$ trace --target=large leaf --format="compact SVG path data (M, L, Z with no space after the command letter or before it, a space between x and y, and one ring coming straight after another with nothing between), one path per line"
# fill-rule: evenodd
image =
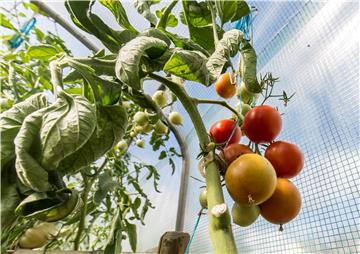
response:
M143 36L153 37L164 41L167 45L168 46L170 46L171 42L169 38L168 38L166 34L158 29L152 28L150 28L143 31L142 31L140 35ZM153 47L146 50L146 54L152 59L155 59L161 56L166 50L166 48L162 47Z
M91 8L94 2L95 1L76 1L66 0L65 5L69 13L72 20L78 27L87 32L92 34L98 38L110 51L116 52L119 48L121 44L117 42L116 32L108 26L96 15L91 12Z
M45 94L36 94L31 96L24 101L16 104L10 109L0 114L0 132L1 138L0 142L1 158L1 169L3 169L9 161L15 158L15 149L14 140L26 116L30 114L35 111L47 106L47 100Z
M247 90L253 93L259 93L263 90L257 79L256 73L257 73L256 67L257 63L257 58L256 53L254 49L249 42L245 41L241 50L241 58L239 66L239 70L240 76L242 80L245 84Z
M79 205L79 196L77 192L73 190L64 189L50 194L46 193L42 193L36 192L30 195L26 198L19 204L15 210L15 213L28 218L32 218L33 217L39 220L50 222L61 220L65 218L75 210Z
M128 29L136 33L137 33L137 31L130 23L126 14L126 12L124 8L119 0L100 0L100 3L106 7L112 12L116 19L119 25L126 29Z
M210 10L207 9L206 3L202 2L203 3L198 3L195 1L182 0L182 4L183 2L184 15L188 28L191 40L200 45L207 50L212 53L214 49L213 31L211 23L211 17Z
M153 25L155 26L157 22L157 18L156 18L155 14L152 13L150 9L151 5L158 3L160 1L154 0L134 0L133 2L135 7L137 11Z
M141 58L146 50L154 47L163 48L167 47L166 43L162 40L156 38L144 36L139 36L123 46L120 50L118 56L115 67L116 77L122 82L136 90L141 90L140 75L140 62Z
M166 31L166 34L174 44L177 47L182 48L186 50L196 50L201 52L207 56L211 55L209 53L209 52L197 43L196 43L189 39L185 37L181 37L180 35L174 34L170 32Z
M60 100L61 106L44 114L40 134L40 140L41 154L39 161L43 168L49 171L57 169L60 162L63 159L76 151L85 144L92 134L96 125L96 115L95 108L84 97L75 95L71 96L62 92L58 96L58 100Z
M248 5L245 0L218 0L216 1L215 1L217 12L220 18L222 24L223 24L229 21L234 21L238 20L242 17L246 16L250 13L250 9Z
M207 85L209 84L209 74L208 70L206 66L207 58L200 52L195 51L191 51L179 49L175 51L169 60L164 67L164 71L183 78L189 80L198 82Z
M97 110L97 123L96 128L92 135L88 140L81 148L64 159L60 164L58 169L64 173L72 173L90 164L98 159L119 142L125 133L127 126L127 114L121 105L113 105L109 106L99 106Z
M33 45L28 48L28 53L27 51L28 56L35 59L46 60L56 55L58 52L56 48L50 45Z
M229 58L235 56L238 51L240 44L243 40L243 34L238 30L234 29L225 33L222 38L216 46L215 52L211 55L206 65L209 70L211 74L211 79L214 80L221 74L225 65L229 60Z

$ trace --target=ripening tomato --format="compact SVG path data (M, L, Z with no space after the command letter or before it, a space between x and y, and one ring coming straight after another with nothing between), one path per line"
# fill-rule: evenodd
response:
M295 145L284 141L278 141L273 143L267 148L265 152L265 156L271 163L275 169L278 177L291 178L299 174L304 164L304 158L302 153L299 148Z
M225 74L220 75L215 84L215 89L219 96L220 96L223 98L228 99L232 97L236 94L236 78L234 74L227 73L223 73Z
M232 137L229 142L229 144L238 143L240 140L241 136L241 132L240 128L237 124L237 122L231 119L224 119L217 122L211 126L210 130L210 134L213 136L215 143L220 144L224 144L227 142L231 135L234 129L235 129L235 131Z
M221 157L225 159L225 160L229 165L236 159L240 156L247 153L253 153L253 152L248 146L241 144L232 144L228 146L220 153L220 155Z
M280 132L282 126L282 122L280 114L276 109L268 105L262 105L251 109L246 115L243 122L243 129L246 136L252 141L256 143L267 143L273 141Z
M225 176L225 181L228 192L234 201L240 205L257 205L262 203L272 196L276 186L276 173L270 162L264 157L254 153L249 153L241 156L232 162L227 169Z
M260 205L260 212L263 218L272 223L282 225L290 221L295 218L298 214L301 208L301 197L299 192L295 185L289 180L284 178L278 178L277 181L276 188L272 196L266 201Z

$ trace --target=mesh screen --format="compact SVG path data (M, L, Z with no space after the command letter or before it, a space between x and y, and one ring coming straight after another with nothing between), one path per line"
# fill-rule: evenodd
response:
M274 75L280 77L277 93L285 90L290 93L296 91L296 95L287 108L282 107L280 101L275 100L270 103L278 106L283 113L283 129L279 138L296 143L304 152L305 166L301 174L292 180L302 193L303 204L301 212L297 218L285 226L283 232L279 232L277 226L267 222L262 218L248 228L234 227L235 237L239 251L249 253L360 253L360 241L359 184L360 180L359 117L359 42L358 37L359 31L358 2L329 1L331 2L289 2L255 3L260 10L256 22L267 29L254 27L255 48L257 43L260 48L259 61L260 72L272 71ZM196 220L196 215L200 207L197 200L201 183L190 178L186 211L185 230L191 232ZM205 253L212 251L207 226L207 217L203 216L191 247L191 253ZM208 126L213 122L224 117L224 111L216 107L208 107L203 116ZM199 151L197 140L192 131L187 138L191 154L196 155ZM191 175L201 178L196 170L197 164L193 155L191 162L193 170ZM226 200L231 207L232 201L227 195ZM289 14L283 12L284 9L291 10ZM194 89L188 89L192 95ZM208 97L214 97L213 93Z

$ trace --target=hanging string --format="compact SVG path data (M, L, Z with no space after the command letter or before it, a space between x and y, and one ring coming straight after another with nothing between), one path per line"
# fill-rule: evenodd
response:
M203 208L199 211L197 220L194 228L190 239L189 242L185 251L185 254L188 254L189 252L190 246L192 242L196 231L200 221L201 215L203 214L202 210L203 212Z

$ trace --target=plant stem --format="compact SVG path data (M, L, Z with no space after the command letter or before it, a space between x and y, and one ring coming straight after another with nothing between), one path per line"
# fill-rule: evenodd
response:
M15 99L15 103L19 101L20 98L19 97L16 85L15 78L15 73L14 68L11 62L9 64L9 72L8 81L9 85L13 90Z
M215 217L211 212L211 209L216 205L224 203L224 198L220 179L220 175L217 164L213 159L206 166L206 174L207 196L208 207L209 225L209 231L215 253L229 253L227 254L237 253L235 242L232 231L230 220L229 208L220 218ZM199 141L201 147L205 147L209 142L208 135L201 116L193 99L186 92L182 86L168 79L153 73L149 73L148 76L160 82L169 88L177 97L188 113L194 125ZM209 157L213 157L213 152L209 152Z
M216 26L216 18L212 4L210 0L207 0L207 3L211 13L212 23L213 32L214 36L214 40L215 46L216 46L219 40Z
M51 62L50 62L49 66L51 77L51 82L53 86L53 92L56 99L57 95L57 94L60 89L60 92L63 88L62 77L62 68L59 68L58 62L55 60Z
M197 104L215 104L220 105L230 110L231 111L242 120L243 120L244 117L232 107L227 103L224 101L211 100L207 99L203 99L193 98L193 101Z
M159 20L156 26L157 29L164 29L166 28L166 24L168 19L168 16L171 12L174 6L177 4L178 0L172 0L169 5L168 5L164 11L162 16Z
M85 227L85 224L87 212L87 202L89 193L95 178L91 179L89 179L89 177L82 173L82 177L84 181L84 189L81 196L82 201L84 205L85 206L81 209L79 222L78 229L75 239L74 244L74 251L75 251L79 250L81 237Z

